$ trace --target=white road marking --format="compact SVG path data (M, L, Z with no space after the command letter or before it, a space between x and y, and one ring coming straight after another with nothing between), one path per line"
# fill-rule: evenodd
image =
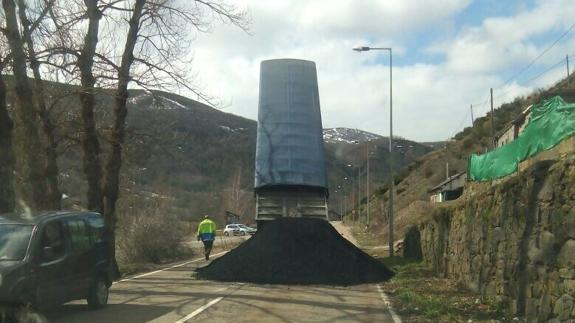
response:
M216 304L221 301L224 297L228 296L232 293L235 291L233 291L223 296L213 299L213 300L197 309L185 317L175 322L176 323L182 323L187 321L193 318L201 313L210 307ZM219 289L213 292L219 292L231 289L233 287L239 286L238 290L239 289L245 284L243 283L234 283L230 286L224 287Z
M210 307L221 301L224 297L223 296L214 299L196 310L185 317L175 322L176 323L182 323L187 321L193 318L201 313Z
M205 258L199 258L194 260L193 260L182 263L158 270L146 273L131 277L119 280L120 281L113 282L113 284L129 281L143 277L144 277L175 268L184 266L191 263L198 262L204 259ZM226 253L228 251L225 251L212 255L212 257L218 256Z
M400 318L394 311L389 301L387 296L383 291L383 290L379 284L376 285L376 286L379 293L383 302L386 306L394 322L395 323L402 323L401 319Z

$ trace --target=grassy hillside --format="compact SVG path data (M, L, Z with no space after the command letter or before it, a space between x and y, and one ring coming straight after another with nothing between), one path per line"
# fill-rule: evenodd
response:
M468 156L472 153L482 153L489 149L491 142L491 115L489 112L486 116L476 119L472 127L467 127L457 134L441 148L418 158L407 167L407 172L396 176L396 189L397 194L396 203L396 240L403 237L403 229L427 215L430 208L428 190L445 179L447 175L446 164L449 163L449 175L466 171ZM560 81L549 89L544 91L540 90L526 97L517 98L511 102L502 105L493 111L495 134L502 131L528 106L541 100L559 94L571 100L575 99L575 81L572 77L571 83L566 80ZM385 183L375 194L370 208L375 211L375 230L380 232L381 239L387 240L387 186ZM366 207L363 203L362 210Z

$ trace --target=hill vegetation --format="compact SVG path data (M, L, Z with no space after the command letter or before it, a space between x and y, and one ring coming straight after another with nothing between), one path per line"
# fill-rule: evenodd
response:
M407 228L430 214L429 192L427 191L450 176L466 171L468 156L473 153L480 154L491 149L491 112L484 116L475 120L472 127L467 127L458 133L440 148L418 158L408 166L404 172L399 172L395 179L397 197L395 201L396 219L396 232L395 239L401 239ZM559 94L568 100L575 100L575 83L572 79L563 79L546 90L538 90L526 97L519 97L494 109L493 117L494 131L496 135L504 131L517 116L530 105ZM371 203L371 209L375 210L373 228L382 240L387 240L387 211L388 192L385 182L374 194ZM364 210L366 206L365 202L360 206L360 210ZM448 164L449 174L447 174L446 164Z
M121 180L121 193L119 203L119 216L129 213L136 213L159 203L170 213L185 221L194 221L204 214L212 214L223 223L225 211L230 211L242 216L242 222L253 222L253 189L255 148L257 122L227 113L190 99L163 91L131 90L128 104L127 133L124 155L125 159ZM326 143L329 181L333 208L339 211L338 186L345 185L357 195L357 189L350 180L356 179L360 167L363 180L366 174L366 152L369 144L371 166L370 173L374 187L383 184L388 176L387 163L389 156L386 138L371 134L374 140L356 143L347 137L342 137L343 141ZM81 207L85 202L86 188L81 167L74 161L82 157L81 147L76 138L78 134L79 110L74 108L76 103L74 95L66 100L61 100L53 109L53 114L65 116L66 122L58 136L61 141L62 152L58 161L62 169L61 177L62 191L66 196L64 207ZM432 149L427 146L403 139L395 142L399 154L395 155L395 165L406 165ZM111 123L110 97L104 92L99 94L96 117L102 134L106 134L107 125ZM52 83L51 90L62 94L64 86ZM74 87L68 87L68 92L74 92ZM362 184L361 189L365 195L365 188Z

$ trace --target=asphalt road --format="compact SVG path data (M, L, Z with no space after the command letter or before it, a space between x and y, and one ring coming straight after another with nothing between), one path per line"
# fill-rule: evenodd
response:
M111 287L109 304L106 308L96 311L89 311L84 302L68 303L45 314L49 322L168 322L172 323L189 322L360 322L395 322L384 301L385 296L375 284L348 287L318 286L257 285L253 284L225 283L197 280L191 277L192 269L208 264L204 259L198 259L162 270L140 275L117 282Z

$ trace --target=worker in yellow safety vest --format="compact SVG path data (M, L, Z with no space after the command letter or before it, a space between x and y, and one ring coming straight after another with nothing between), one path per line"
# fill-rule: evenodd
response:
M215 239L216 230L216 226L214 222L210 219L208 215L205 215L203 221L198 225L197 236L198 241L202 241L204 245L205 260L209 260L209 256Z

